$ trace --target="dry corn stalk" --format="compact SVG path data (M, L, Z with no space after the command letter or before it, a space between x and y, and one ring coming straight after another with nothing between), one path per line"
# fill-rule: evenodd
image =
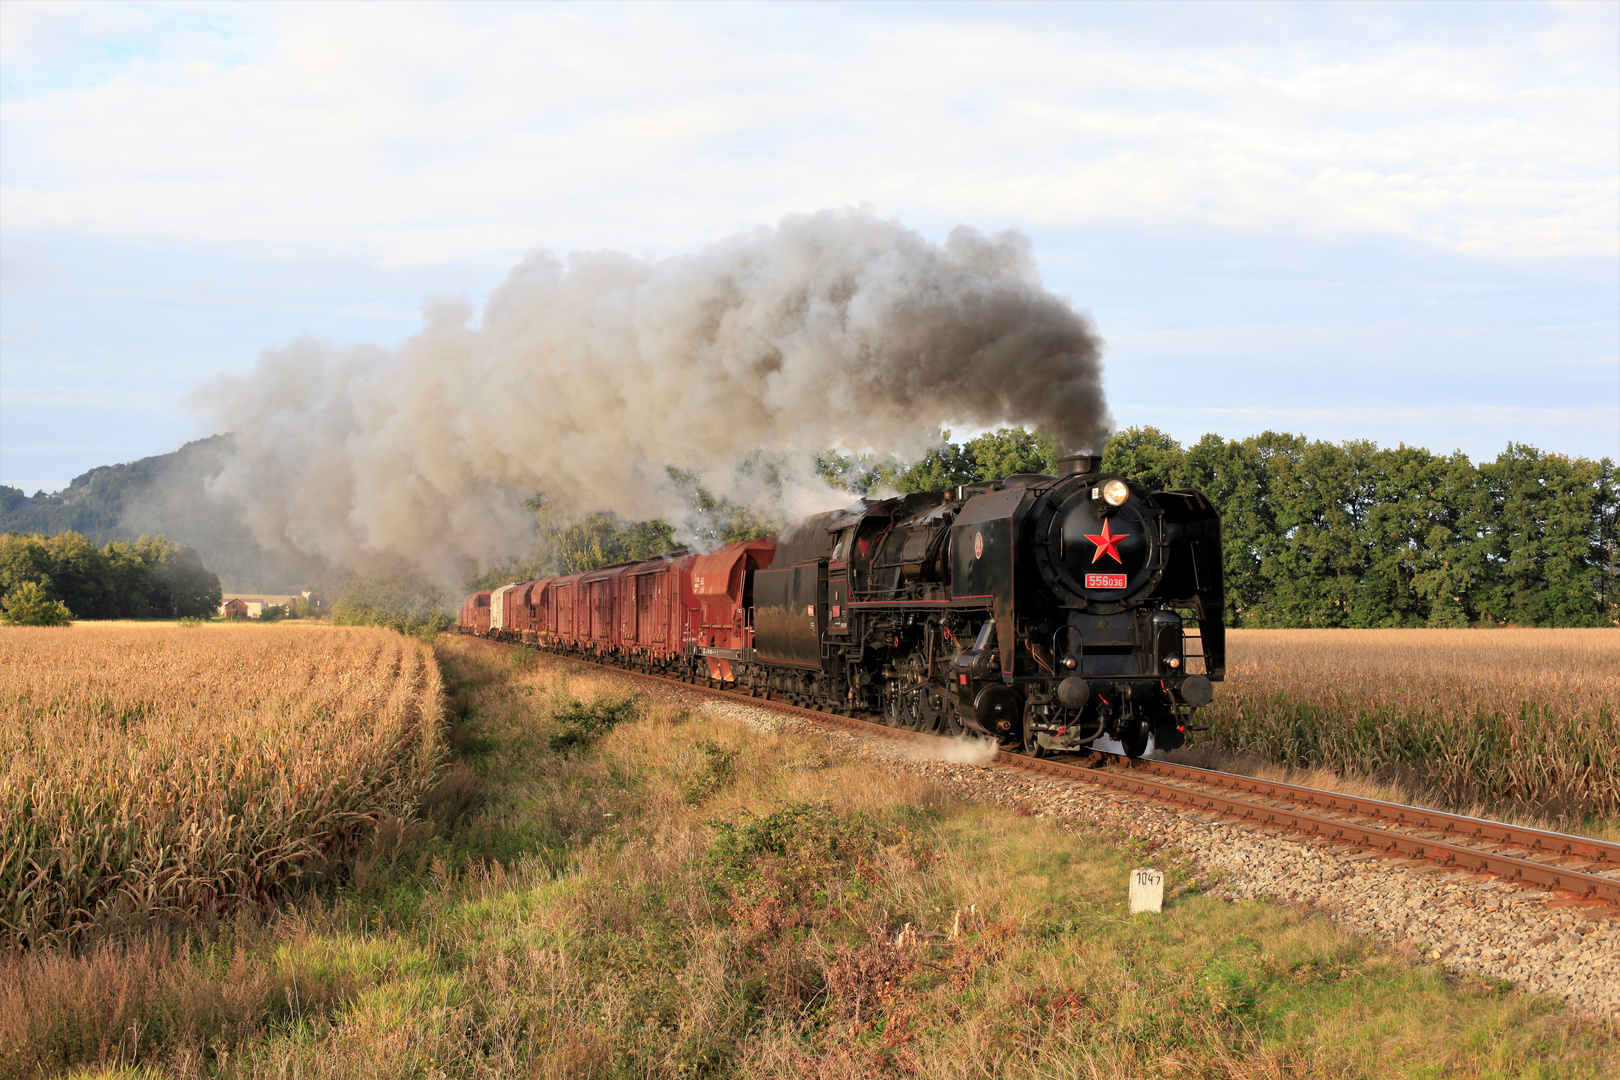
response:
M407 815L432 779L441 758L441 680L430 650L420 642L376 628L80 624L70 629L0 628L0 873L0 936L17 945L59 939L112 916L191 915L270 898L279 887L351 848L384 815Z
M1225 748L1299 766L1401 774L1461 803L1512 803L1545 808L1561 815L1620 815L1620 629L1400 630L1246 630L1230 634L1228 676L1213 705L1198 717L1211 725L1210 735Z

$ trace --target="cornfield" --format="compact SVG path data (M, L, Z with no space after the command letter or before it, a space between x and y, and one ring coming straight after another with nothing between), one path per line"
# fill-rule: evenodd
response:
M190 917L272 897L277 890L354 847L380 817L408 815L433 777L441 756L439 671L428 647L384 629L239 626L202 627L80 624L68 629L0 628L0 863L0 937L17 946L64 940L92 925L125 917Z
M1620 817L1620 629L1442 630L1249 630L1230 633L1227 681L1200 716L1220 749L1306 768L1324 767L1398 779L1457 805L1516 806L1563 818Z

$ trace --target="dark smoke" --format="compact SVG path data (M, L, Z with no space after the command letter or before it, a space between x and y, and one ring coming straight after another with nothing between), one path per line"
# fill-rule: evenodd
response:
M669 479L672 465L718 495L792 514L840 501L812 478L810 456L828 447L915 458L945 426L1027 425L1050 431L1065 450L1099 450L1110 426L1100 382L1100 341L1084 316L1042 287L1027 238L1012 231L991 238L958 226L943 246L869 212L844 210L788 218L684 256L651 261L619 253L529 254L492 295L477 325L465 300L427 302L422 331L395 348L341 346L308 339L264 353L251 375L218 383L206 396L216 420L236 435L233 452L212 489L241 504L257 535L348 566L401 557L448 581L464 561L506 557L525 549L533 527L521 500L538 489L578 511L611 510L631 518L681 515L683 493ZM736 464L763 451L788 467L786 488L765 489Z

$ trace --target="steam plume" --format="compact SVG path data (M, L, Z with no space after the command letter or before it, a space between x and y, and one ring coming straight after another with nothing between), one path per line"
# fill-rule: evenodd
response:
M558 258L545 250L530 253L491 296L476 327L466 300L428 300L421 332L395 348L332 345L308 338L265 353L248 376L219 382L204 397L217 422L236 433L233 452L212 490L241 504L257 534L350 566L392 556L449 578L459 561L509 556L525 549L532 523L519 504L536 489L582 511L611 509L634 519L679 511L679 496L665 470L670 464L695 475L709 490L743 500L752 496L735 465L759 450L791 465L828 446L915 457L946 423L970 427L1019 422L1048 430L1069 450L1100 448L1109 424L1100 384L1099 340L1083 316L1041 286L1027 239L1011 231L992 238L959 226L943 246L869 212L844 210L788 218L683 256L653 261L607 251Z

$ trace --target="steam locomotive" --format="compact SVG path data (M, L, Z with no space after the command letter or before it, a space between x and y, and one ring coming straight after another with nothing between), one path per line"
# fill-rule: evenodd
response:
M1133 758L1182 745L1194 710L1210 702L1225 661L1220 517L1198 491L1153 492L1126 478L1101 474L1095 456L1060 458L1059 475L1021 474L937 492L868 501L801 521L778 537L732 544L710 553L680 552L569 576L518 583L464 598L457 629L850 715L876 715L895 727L945 734L974 734L1032 755L1084 750L1107 738Z

